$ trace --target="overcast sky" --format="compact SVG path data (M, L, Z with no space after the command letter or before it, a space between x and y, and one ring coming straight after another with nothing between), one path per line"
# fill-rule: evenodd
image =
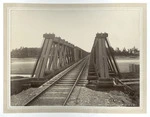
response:
M77 8L71 9L65 9L65 8L62 10L58 9L40 10L13 10L11 13L11 49L23 47L41 47L41 45L43 41L43 34L46 33L53 33L57 36L59 36L69 42L77 46L82 48L87 51L90 51L94 41L95 36L97 32L106 32L109 34L108 39L109 37L109 41L113 48L114 48L118 47L122 49L124 47L128 48L132 48L134 46L138 48L140 48L140 25L139 27L140 18L139 11L137 10L133 10L127 9L123 10L120 8L115 8L112 10L107 10L102 8L100 9L93 9L87 8L75 9Z

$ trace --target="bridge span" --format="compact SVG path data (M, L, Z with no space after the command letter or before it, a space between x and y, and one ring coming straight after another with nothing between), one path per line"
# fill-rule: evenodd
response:
M26 88L35 87L35 90L28 95L26 99L23 100L18 103L14 103L11 105L28 106L34 106L57 105L66 105L76 86L86 87L94 90L105 89L109 90L112 89L124 91L131 95L135 95L135 90L130 86L135 84L139 84L139 79L123 79L113 53L112 53L110 44L107 38L109 34L105 33L97 33L94 42L93 46L90 53L66 41L60 37L56 37L55 34L43 34L44 40L43 45L42 45L40 54L36 62L31 78L26 78L19 80L11 80L11 95L17 93Z

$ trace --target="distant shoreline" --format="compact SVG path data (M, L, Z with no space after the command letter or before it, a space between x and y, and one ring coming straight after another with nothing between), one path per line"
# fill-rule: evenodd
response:
M115 56L115 59L139 59L139 56Z
M139 56L114 56L116 60L117 59L139 59ZM11 59L37 59L39 57L11 57Z

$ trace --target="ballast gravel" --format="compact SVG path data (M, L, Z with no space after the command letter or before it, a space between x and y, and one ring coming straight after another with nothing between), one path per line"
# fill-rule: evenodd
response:
M76 87L67 104L69 106L136 106L132 101L128 95L120 91L113 90L111 91L97 91L84 87Z
M111 91L98 91L90 89L86 87L77 86L74 90L68 102L67 101L67 106L107 106L111 107L118 106L116 107L125 106L129 107L133 106L137 106L132 102L132 99L130 99L129 95L124 93L125 92L113 90ZM31 98L33 94L34 94L39 91L35 89L37 88L32 88L25 90L18 94L14 95L11 96L11 106L22 106L23 104L24 103L30 99L28 98Z

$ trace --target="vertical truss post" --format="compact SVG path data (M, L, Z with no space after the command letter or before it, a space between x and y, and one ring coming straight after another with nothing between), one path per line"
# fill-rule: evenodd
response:
M49 55L53 41L53 40L55 37L55 35L53 34L44 34L43 36L45 40L43 46L40 57L39 58L39 62L38 60L37 66L35 72L35 77L38 78L43 78L44 77L44 73L46 66Z
M97 41L97 48L96 46L97 50L97 58L98 60L97 61L98 69L100 76L99 78L109 78L108 63L107 61L108 57L106 51L105 38L109 35L102 34L98 34L96 35Z

